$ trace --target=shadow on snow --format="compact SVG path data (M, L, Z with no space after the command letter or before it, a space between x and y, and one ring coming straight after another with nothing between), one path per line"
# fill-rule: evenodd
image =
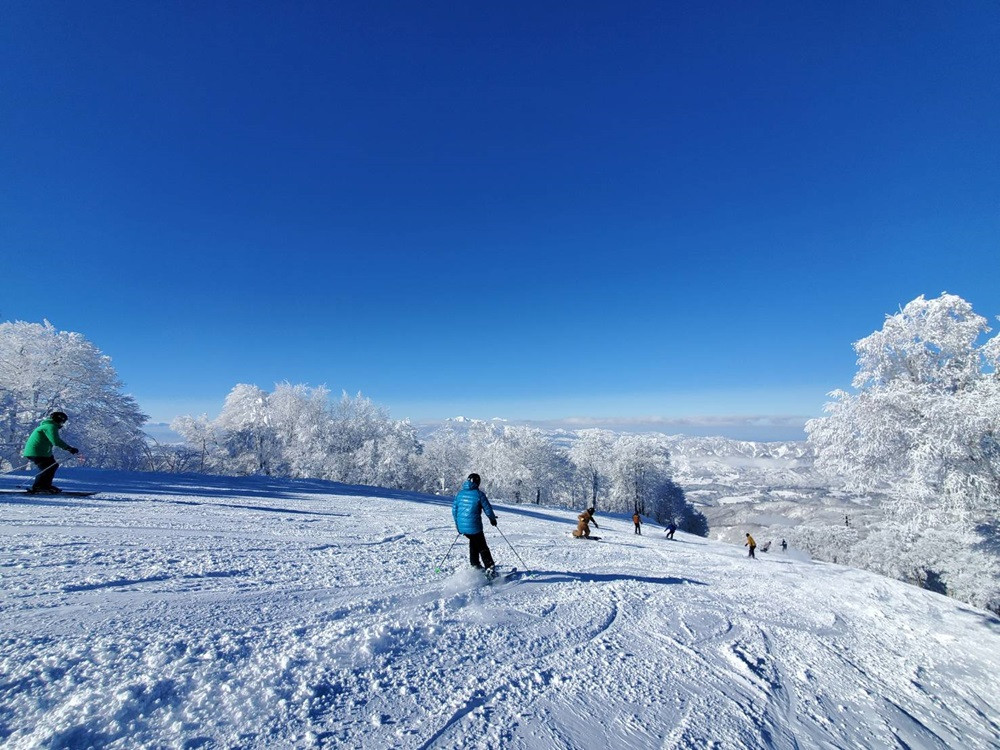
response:
M592 573L584 572L532 570L530 579L526 579L525 583L537 582L550 583L577 581L591 583L599 583L625 581L662 585L678 585L687 584L705 586L710 584L689 578L667 577L658 577L626 574L606 573Z
M305 495L334 495L360 497L377 497L451 506L452 498L394 489L360 485L350 485L327 480L279 478L262 476L234 476L115 471L77 467L64 467L59 472L57 483L67 489L122 494L132 493L195 496L213 498L288 500L300 499ZM14 472L7 476L22 482L31 480L33 474L26 472ZM246 506L255 510L275 510L267 507Z

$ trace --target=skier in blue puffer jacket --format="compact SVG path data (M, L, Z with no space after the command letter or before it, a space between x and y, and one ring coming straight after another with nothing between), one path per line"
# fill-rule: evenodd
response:
M453 503L452 512L458 533L465 535L469 540L469 553L471 565L476 568L485 568L489 574L493 572L494 562L486 541L481 516L482 512L486 513L492 526L497 526L497 518L484 492L479 489L481 480L479 474L471 473L463 484L462 489L457 494Z

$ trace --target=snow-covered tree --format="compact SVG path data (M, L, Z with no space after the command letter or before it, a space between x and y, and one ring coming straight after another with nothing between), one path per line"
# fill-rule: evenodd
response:
M502 425L493 428L494 438L489 444L489 452L483 462L489 470L495 472L495 491L514 503L535 502L550 504L567 499L571 494L569 462L565 451L561 449L539 430L524 426Z
M625 434L617 436L611 450L610 481L610 498L607 509L623 513L637 512L651 517L661 523L677 522L678 526L688 532L703 535L707 533L708 527L706 518L688 502L681 487L674 482L669 449L662 435L642 435Z
M267 398L270 426L282 456L283 473L295 477L319 477L323 475L330 443L332 426L330 417L329 392L325 387L312 388L303 384L295 385L285 382L276 385L274 390Z
M995 369L1000 348L995 338L980 346L977 342L989 329L986 319L974 313L970 304L955 295L944 294L936 299L916 298L895 315L888 316L882 329L855 343L859 369L853 381L854 392L835 391L826 409L828 416L808 422L806 428L817 455L817 466L854 491L885 493L891 526L866 540L867 549L857 552L872 566L918 581L941 577L950 592L958 580L969 581L973 576L965 566L972 563L982 572L994 569L995 526L1000 504L1000 386ZM947 536L955 546L950 554L930 556L923 536ZM898 572L899 565L910 569L906 575Z
M203 470L225 473L321 478L349 483L412 489L418 489L417 460L422 449L409 422L392 421L384 410L359 394L355 399L344 394L338 403L331 405L327 389L281 383L270 393L254 385L236 385L227 397L221 413L216 419L184 417L176 419L171 426L185 438L188 452L182 465L190 465L192 455L198 455Z
M583 493L583 502L588 503L590 507L599 508L599 498L609 492L611 478L612 452L617 436L611 431L596 429L587 429L576 432L577 437L569 448L569 456L575 468L576 485Z
M333 406L329 453L327 457L325 478L355 484L413 488L416 481L416 458L420 450L415 432L409 422L393 422L387 411L359 393L353 398L344 392L339 402Z
M0 323L0 440L0 462L9 467L23 463L20 457L25 439L38 422L55 409L68 413L71 419L64 432L67 441L79 447L90 465L111 468L134 469L145 465L145 439L141 429L147 419L132 397L122 392L123 386L111 364L111 360L81 334L56 330L48 321L40 324L17 321Z
M401 489L414 489L417 481L417 461L421 448L414 429L407 421L395 421L387 418L373 424L374 428L354 454L355 483Z
M484 487L491 497L509 502L553 504L569 502L571 497L571 466L566 451L542 431L527 426L509 425L499 420L485 421L460 418L448 422L426 439L420 463L425 487L431 491L449 493L456 491L469 473L474 471L482 476Z
M255 385L237 384L226 397L222 410L215 423L227 456L226 463L229 471L236 474L286 475L280 443L273 425L268 394Z
M212 473L221 464L221 439L212 421L205 414L198 417L184 416L176 418L169 427L184 438L186 445L184 454L174 460L174 466L186 468L199 473Z
M650 436L626 434L618 437L612 449L611 488L609 510L626 513L635 512L646 514L646 502L653 496L663 479L670 476L669 452L666 447Z
M469 444L464 432L459 432L454 421L449 419L442 427L431 433L424 442L422 454L419 459L419 471L421 478L421 488L425 491L441 494L454 494L460 488L465 476L462 472L468 473L467 467L471 465L469 454Z
M474 420L468 425L467 438L469 446L469 464L463 472L463 476L473 471L481 475L485 487L489 487L489 494L494 497L515 501L516 487L527 478L527 468L519 466L516 454L515 435L507 431L507 426L503 422Z

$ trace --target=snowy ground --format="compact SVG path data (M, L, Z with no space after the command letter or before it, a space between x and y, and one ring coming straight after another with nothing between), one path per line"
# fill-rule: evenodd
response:
M455 537L447 499L316 482L114 473L80 469L59 472L63 488L115 488L91 498L0 496L0 743L9 748L89 747L268 748L324 746L367 748L939 748L1000 748L1000 620L947 598L867 573L774 551L750 561L742 548L680 534L671 542L651 524L637 537L629 520L599 516L601 542L572 540L575 513L529 506L499 506L500 528L533 571L519 580L486 586L464 566L465 546L456 544L440 574L434 568ZM486 527L491 547L501 563L518 564L498 530ZM0 479L0 490L24 481L9 475Z

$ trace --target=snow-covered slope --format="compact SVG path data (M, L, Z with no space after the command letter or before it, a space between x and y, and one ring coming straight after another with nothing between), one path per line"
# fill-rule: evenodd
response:
M682 534L671 542L651 523L636 537L627 519L601 517L598 543L571 539L574 512L525 506L499 507L500 527L486 532L498 560L518 565L508 540L533 571L519 580L487 586L466 567L464 539L447 553L454 537L449 499L313 482L66 470L58 479L64 488L102 487L110 490L92 498L0 496L0 743L9 748L100 747L619 748L997 747L1000 734L1000 620L953 600L867 573L773 551L748 561L744 549ZM19 482L8 475L0 488Z

